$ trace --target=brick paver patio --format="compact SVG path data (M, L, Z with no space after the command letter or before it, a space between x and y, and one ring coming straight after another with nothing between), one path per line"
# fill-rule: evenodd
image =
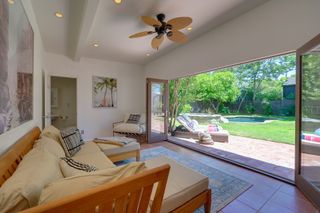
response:
M190 139L170 137L170 139L176 143L194 148L199 149L209 154L219 155L220 156L255 168L261 170L265 171L290 180L294 180L294 155L295 149L294 145L279 143L268 141L237 136L230 136L229 143L224 143L216 142L212 145L204 145L197 143L195 139Z

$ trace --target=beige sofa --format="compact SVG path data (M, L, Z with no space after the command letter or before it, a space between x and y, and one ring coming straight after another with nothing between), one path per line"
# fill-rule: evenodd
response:
M44 130L41 134L40 139L36 141L34 147L26 156L26 157L19 166L21 174L22 167L32 170L38 171L40 166L43 171L36 174L25 173L22 177L13 176L4 182L0 189L0 212L15 211L28 208L54 200L57 196L51 193L54 183L61 182L65 179L69 180L76 176L83 175L85 172L72 171L63 164L60 158L65 156L58 137L54 129ZM193 205L193 208L203 204L199 203L200 198L193 199L203 193L206 204L207 210L210 205L211 198L207 201L211 195L211 191L207 188L209 183L208 178L192 170L187 168L168 158L164 157L159 157L145 161L145 165L147 169L152 169L168 163L171 167L161 207L161 212L169 212L180 209L184 204L189 203ZM107 158L96 143L89 141L82 145L80 151L75 154L72 158L77 161L95 166L100 173L106 171L110 168L116 170L117 168L108 157ZM5 196L13 186L15 192L6 199ZM155 190L152 190L151 201L155 196ZM138 170L138 166L133 165L135 170L131 169L130 172ZM66 195L71 194L66 186ZM30 163L34 160L42 163ZM12 185L8 188L10 181ZM64 194L64 192L59 191L59 193ZM41 176L42 173L47 175Z

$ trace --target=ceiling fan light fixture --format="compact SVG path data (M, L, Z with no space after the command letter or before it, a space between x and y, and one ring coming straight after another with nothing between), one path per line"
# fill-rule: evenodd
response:
M16 2L13 0L8 0L8 3L12 5Z
M151 55L148 53L145 55L148 57Z
M190 27L187 28L188 31L191 31L192 29L191 25Z
M93 43L92 46L97 48L97 47L101 46L97 43Z
M115 0L113 1L117 4L121 4L122 2L122 0Z

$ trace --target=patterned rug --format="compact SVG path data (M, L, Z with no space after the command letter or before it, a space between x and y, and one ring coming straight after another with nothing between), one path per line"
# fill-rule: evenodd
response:
M212 205L211 212L217 212L220 210L233 200L252 186L252 185L247 182L214 168L193 159L189 158L182 154L173 151L163 147L158 147L142 150L141 155L141 161L144 161L148 159L161 156L165 156L172 159L189 168L199 172L204 175L209 177L209 185L212 190ZM201 209L197 210L196 213L204 212L202 207Z

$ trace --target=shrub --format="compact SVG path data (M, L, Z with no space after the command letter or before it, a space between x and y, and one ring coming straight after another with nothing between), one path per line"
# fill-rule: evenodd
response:
M249 103L245 105L245 109L248 114L253 114L255 112L255 108L252 103Z
M262 104L263 114L266 115L271 115L272 113L272 108L270 102L266 101L263 101Z
M183 106L182 109L182 113L190 113L192 110L192 106L189 104L187 104Z
M219 110L220 113L225 114L230 114L230 110L229 107L223 106L221 106Z

